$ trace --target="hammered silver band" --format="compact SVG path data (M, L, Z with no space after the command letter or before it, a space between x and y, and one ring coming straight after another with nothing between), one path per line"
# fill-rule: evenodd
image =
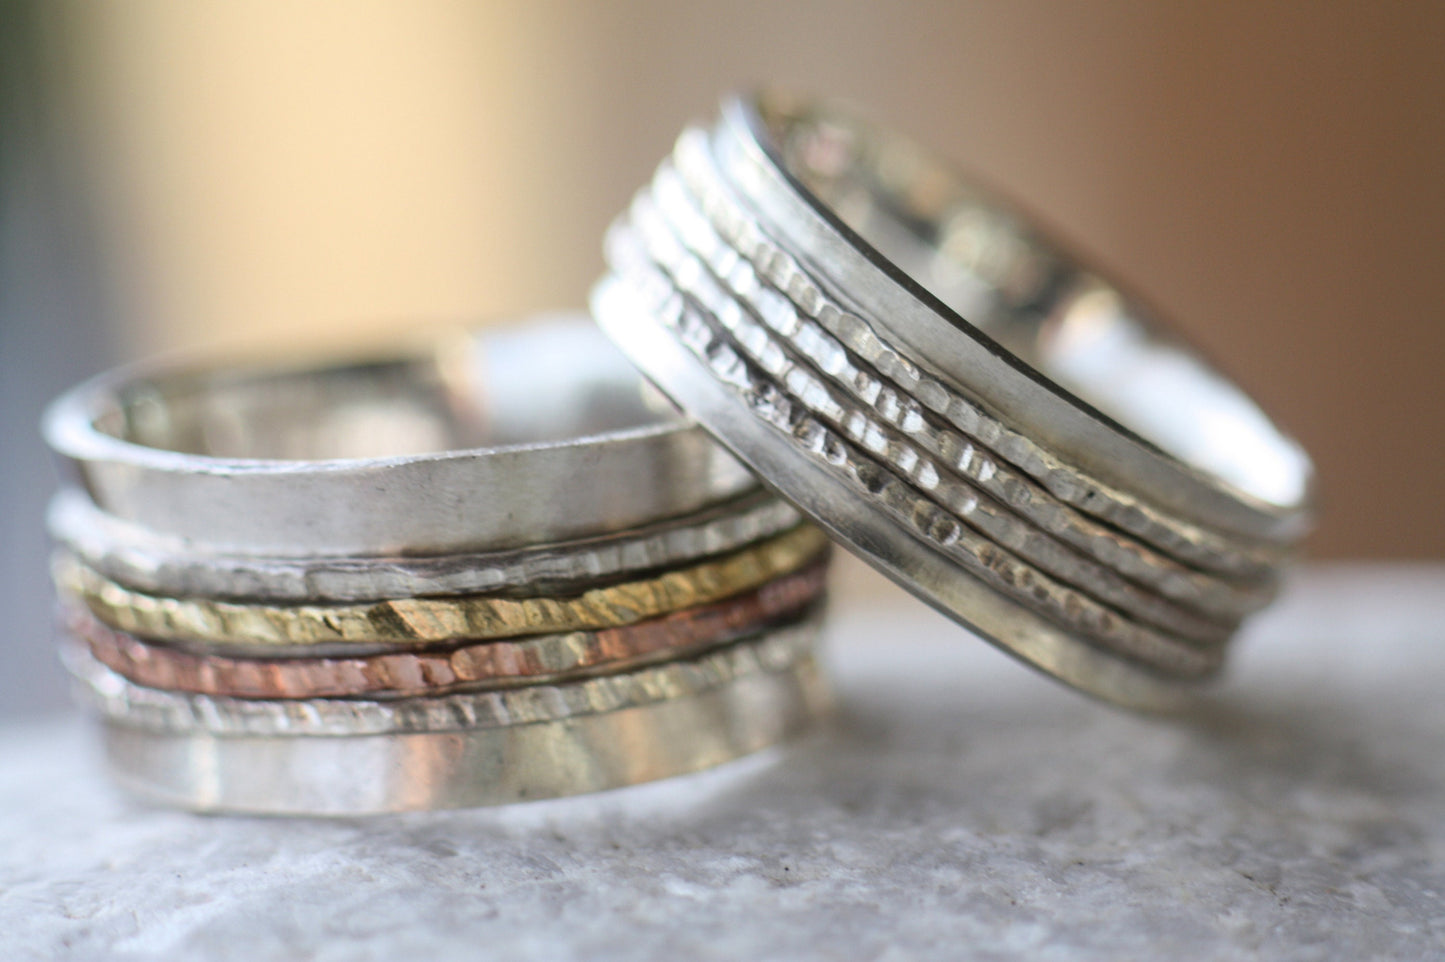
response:
M1273 599L1281 566L1308 524L1308 460L1236 391L1178 346L1149 332L1117 292L1062 258L1015 215L930 165L927 221L917 150L828 107L781 107L763 98L730 100L712 130L691 129L607 236L610 273L594 292L594 316L652 381L832 535L906 587L1037 667L1105 698L1148 707L1173 700L1181 687L1216 674L1238 623ZM1154 366L1179 375L1182 395L1171 400L1180 425L1161 425L1130 391L1108 389L1133 366L1158 388ZM992 237L995 247L952 264L948 294L979 311L986 331L971 326L924 286L965 235L976 246ZM1054 285L1020 295L1014 273L1046 264ZM1088 338L1125 340L1090 358ZM1233 430L1192 439L1212 419ZM1257 477L1240 452L1263 451ZM1093 391L1087 404L1059 383Z

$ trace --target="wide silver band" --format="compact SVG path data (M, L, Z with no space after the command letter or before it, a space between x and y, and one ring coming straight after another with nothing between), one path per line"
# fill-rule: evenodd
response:
M801 732L830 706L828 691L811 656L771 671L750 673L693 694L586 715L522 725L419 733L340 737L227 735L143 729L110 720L104 727L104 750L114 778L129 791L158 802L201 811L301 815L349 815L501 804L604 790L695 772L766 748Z
M522 589L537 595L562 593L597 582L651 570L681 566L767 539L800 523L801 515L787 503L759 489L693 513L601 537L501 551L476 551L426 556L262 556L202 552L190 541L158 534L105 513L80 491L63 490L53 499L48 518L51 534L96 571L124 585L147 593L280 602L349 602L417 596L445 596Z
M182 539L190 551L294 557L492 551L587 538L698 511L755 489L757 483L730 455L648 392L629 366L590 325L571 318L459 339L435 356L392 359L321 369L234 369L136 368L99 377L59 399L45 416L46 437L102 511L160 537Z
M1104 698L1146 707L1171 701L1180 687L1215 674L1238 622L1273 599L1279 570L1308 523L1309 461L1248 400L1179 346L1148 333L1130 305L1093 275L1071 266L1011 213L916 158L913 148L821 107L779 112L767 101L738 100L710 131L689 130L608 237L610 274L593 293L599 323L654 383L834 537L923 598L1036 666ZM968 324L904 268L966 305L1017 354ZM1021 295L1019 278L1048 261L1050 283ZM1115 385L1138 377L1148 391Z

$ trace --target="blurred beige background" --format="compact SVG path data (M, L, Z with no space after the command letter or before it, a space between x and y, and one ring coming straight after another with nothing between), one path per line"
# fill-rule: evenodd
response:
M63 3L55 8L55 64L96 207L125 353L225 341L348 341L401 325L580 304L600 266L599 235L687 119L707 113L720 90L767 81L850 97L1044 211L1059 228L1140 287L1301 436L1320 461L1327 515L1313 549L1320 555L1437 557L1445 544L1445 512L1438 506L1445 447L1437 383L1445 357L1445 247L1445 3L1023 3L778 2L255 3L134 1L122 4Z

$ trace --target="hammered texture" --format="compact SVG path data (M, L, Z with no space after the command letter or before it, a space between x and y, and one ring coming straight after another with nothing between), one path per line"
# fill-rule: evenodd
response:
M58 558L55 578L64 591L80 599L102 622L120 630L147 637L223 644L296 646L317 643L426 643L456 639L506 638L529 634L598 629L631 624L688 607L710 603L756 587L820 558L827 551L828 539L813 526L802 526L733 554L642 580L597 588L572 596L521 598L478 596L397 599L352 605L252 605L195 598L173 598L140 593L116 584L72 557Z
M640 197L630 217L654 262L668 274L675 287L724 327L731 343L813 413L984 536L1000 544L1043 571L1144 622L1203 644L1223 644L1239 621L1233 613L1184 608L1154 591L1131 582L1113 569L1072 548L1015 513L933 457L818 375L815 369L784 348L740 301L721 289L716 278L675 242L652 206Z
M949 423L846 349L842 342L805 314L785 293L767 282L758 265L741 250L730 245L705 213L724 202L693 187L666 161L657 172L650 193L660 213L686 249L705 264L713 280L815 371L881 420L958 475L1070 546L1171 599L1205 612L1236 620L1265 607L1277 593L1277 582L1270 571L1253 578L1221 576L1196 568L1122 532L1054 496L1036 480L995 455L974 438L952 429Z
M982 537L817 418L780 386L735 350L708 315L691 307L660 273L645 274L643 266L624 266L625 254L613 263L620 283L627 284L640 309L629 315L633 324L659 326L655 336L674 336L768 429L782 432L799 453L830 471L840 481L876 505L896 523L997 590L1077 633L1091 644L1172 678L1204 679L1222 666L1222 648L1202 648L1142 625L1038 570L992 541ZM616 224L611 236L615 238L627 228Z
M720 234L755 266L759 274L854 355L902 389L904 394L948 420L958 430L1037 480L1053 497L1136 536L1186 562L1211 571L1248 578L1266 577L1289 554L1287 547L1250 542L1187 522L1087 475L1008 426L880 339L866 320L844 308L805 267L719 190L715 175L703 171L708 161L703 130L691 129L680 138L674 156L680 172L687 177Z
M226 600L292 602L347 602L507 591L557 594L627 575L672 567L738 549L795 527L802 519L793 507L769 494L757 492L698 513L596 539L512 550L409 557L323 556L278 557L200 552L184 540L166 537L103 512L79 491L57 493L48 516L52 536L108 579L144 593Z
M707 649L758 633L773 623L794 618L821 598L825 584L826 566L817 564L721 602L687 609L637 624L591 632L574 632L471 643L439 650L401 651L350 657L245 658L154 643L107 627L86 612L73 608L64 619L71 634L86 643L95 658L136 685L167 690L243 698L397 697L554 682L630 668L667 659L689 657Z
M70 642L61 649L67 668L76 679L80 698L102 716L128 726L164 731L249 735L345 736L450 731L540 723L646 705L710 691L749 674L781 672L811 662L819 621L815 616L793 626L781 627L752 640L739 642L704 656L571 683L391 700L337 699L285 700L252 700L163 691L134 685L93 658L82 646Z

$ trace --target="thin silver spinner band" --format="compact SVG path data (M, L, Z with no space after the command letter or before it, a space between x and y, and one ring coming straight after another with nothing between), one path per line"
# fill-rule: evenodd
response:
M577 681L421 697L386 699L342 698L294 700L246 699L166 691L138 686L100 663L82 643L68 639L61 647L62 660L76 682L80 700L108 722L149 731L230 736L335 737L469 731L555 723L707 693L746 677L780 673L812 658L825 612L821 604L799 619L773 627L760 634L690 658Z
M78 482L105 512L162 536L185 540L199 552L330 556L492 551L593 537L704 509L756 489L757 481L707 435L650 393L628 365L584 319L567 319L481 333L428 357L403 357L324 368L142 368L119 370L82 385L52 404L44 420L46 438Z
M1249 399L1186 350L1147 325L1148 309L1045 237L1010 206L969 183L915 144L866 124L836 106L788 103L778 96L728 99L708 139L718 167L759 224L797 257L821 290L842 299L884 341L924 372L961 390L1062 460L1143 501L1200 525L1243 538L1288 545L1310 527L1312 470L1305 452L1275 428Z
M106 577L136 590L172 596L317 603L365 601L397 597L457 595L523 589L533 594L557 593L634 573L688 564L701 558L727 553L773 536L800 523L802 517L791 505L760 489L689 514L601 537L497 552L465 552L435 556L275 557L201 552L190 542L152 532L103 512L82 492L65 488L53 498L47 520L53 537Z
M469 730L343 737L215 735L206 732L154 731L110 721L103 726L104 749L111 774L122 787L147 800L199 811L286 815L353 815L503 804L606 790L700 771L758 751L802 733L831 707L828 688L812 657L805 657L779 670L744 675L695 694L556 721Z

